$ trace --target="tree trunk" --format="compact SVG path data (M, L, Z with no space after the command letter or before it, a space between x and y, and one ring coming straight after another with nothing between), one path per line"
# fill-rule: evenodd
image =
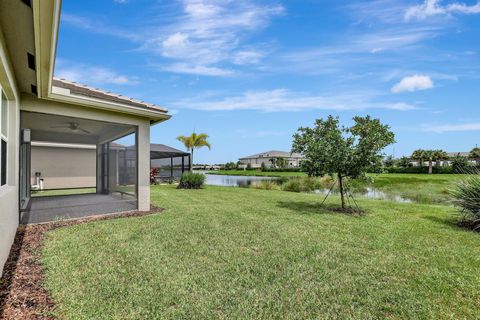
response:
M341 174L339 172L338 175L339 185L341 200L341 205L342 209L345 209L344 189L343 186L343 178Z
M191 152L190 161L191 163L190 168L190 172L193 172L193 162L194 164L193 160L194 150L192 147Z
M431 160L429 160L429 169L428 173L431 174L433 173L433 161Z

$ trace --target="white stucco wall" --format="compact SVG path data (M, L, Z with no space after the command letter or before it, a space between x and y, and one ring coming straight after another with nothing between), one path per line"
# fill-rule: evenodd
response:
M78 188L96 187L96 149L80 148L53 147L32 145L31 150L31 185L36 184L36 178L35 173L40 171L42 180L44 178L44 189L51 189Z
M14 239L18 225L18 178L19 174L18 170L19 122L19 96L9 57L7 53L3 36L3 32L0 26L0 85L8 100L9 115L8 120L8 138L7 161L7 185L0 187L0 274L9 255L10 249Z

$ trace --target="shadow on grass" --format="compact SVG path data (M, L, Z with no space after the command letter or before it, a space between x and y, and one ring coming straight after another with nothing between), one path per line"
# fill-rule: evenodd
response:
M480 220L476 221L470 221L466 219L462 219L461 217L440 218L436 216L425 216L424 218L431 221L442 225L450 229L461 229L467 231L480 232Z
M427 215L429 216L425 216L424 219L440 224L449 228L455 229L459 229L460 227L459 225L460 221L459 219L455 217L443 218L437 216L431 215Z
M336 205L332 204L321 204L317 202L295 201L278 201L276 206L283 208L288 209L300 214L343 214L355 216L360 216L365 213L362 211L358 211L353 208L342 209Z

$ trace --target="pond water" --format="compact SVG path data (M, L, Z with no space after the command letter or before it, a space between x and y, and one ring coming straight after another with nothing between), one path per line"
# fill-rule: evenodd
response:
M275 177L269 177L247 176L221 175L209 174L205 174L206 178L205 184L210 185L220 186L241 187L247 187L253 185L262 181L263 180L275 180ZM205 173L204 171L200 173Z
M361 192L355 192L353 197L358 197L375 200L386 200L405 203L409 203L413 202L411 199L405 198L399 195L388 193L374 188L368 187L365 191ZM314 194L315 193L320 194L327 195L329 191L328 189L322 189L320 190L315 190ZM331 194L334 195L339 195L338 191L336 192L332 191Z
M271 177L249 176L221 175L209 174L203 171L198 173L204 173L206 177L206 181L205 184L210 185L218 186L241 187L248 187L259 183L263 180L268 180L272 181L279 178ZM363 192L354 192L354 197L358 197L363 198L377 200L386 200L405 203L409 203L413 202L411 199L405 198L399 195L388 193L374 188L368 187ZM329 192L329 189L322 189L316 190L313 193L325 195ZM331 195L338 195L338 192L333 191Z

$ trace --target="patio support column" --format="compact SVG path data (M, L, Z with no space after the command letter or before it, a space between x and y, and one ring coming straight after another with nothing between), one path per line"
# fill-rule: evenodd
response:
M181 170L182 174L182 176L185 170L185 158L182 154L182 172Z
M150 166L150 123L146 121L138 126L137 139L137 147L138 161L137 165L138 175L138 211L150 211L150 174L149 170Z
M174 175L173 170L174 170L173 165L173 156L171 156L170 161L170 168L171 178L172 180Z

